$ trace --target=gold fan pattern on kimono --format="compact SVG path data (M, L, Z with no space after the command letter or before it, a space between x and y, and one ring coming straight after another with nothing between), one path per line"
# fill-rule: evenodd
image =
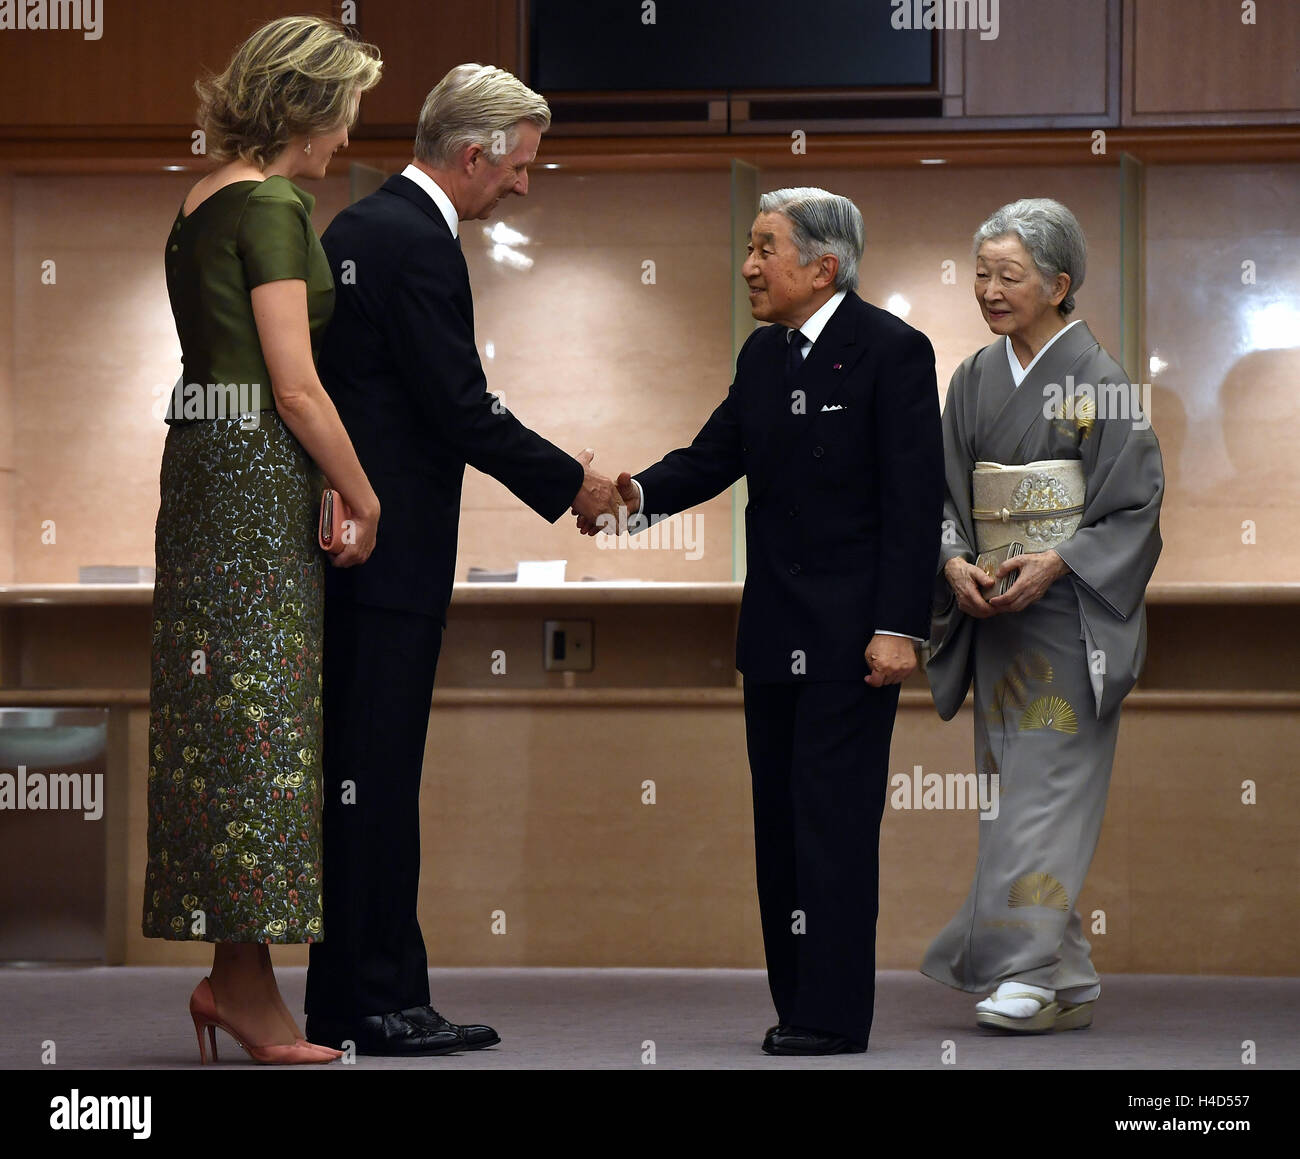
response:
M987 713L990 720L995 721L1000 720L1005 709L1011 705L1022 710L1029 702L1029 682L1049 684L1053 681L1054 671L1046 656L1039 650L1028 650L1017 653L1010 662L1002 678L995 683Z
M1053 875L1045 872L1035 872L1020 877L1011 885L1007 903L1009 908L1044 906L1069 913L1071 907L1071 901L1065 888Z
M1074 709L1065 698L1058 696L1044 696L1036 699L1027 707L1019 725L1020 732L1048 728L1066 734L1075 734L1078 730L1078 718Z

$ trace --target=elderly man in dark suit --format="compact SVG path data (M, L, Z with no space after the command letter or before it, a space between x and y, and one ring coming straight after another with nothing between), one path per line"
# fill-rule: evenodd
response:
M421 112L412 163L373 194L338 214L322 238L336 284L336 306L320 355L320 374L380 501L382 514L375 550L363 567L327 570L323 680L324 746L324 940L311 947L306 999L308 1034L319 1043L353 1042L360 1054L423 1056L494 1045L500 1038L490 1026L452 1024L430 1005L425 944L415 915L420 855L419 791L432 689L454 572L463 471L468 463L497 479L551 523L571 509L587 519L615 509L620 498L611 481L589 471L590 451L572 457L521 424L489 394L475 344L471 288L458 236L459 221L487 218L505 197L528 192L528 169L551 117L545 100L502 69L464 64L452 70L430 93Z
M635 521L643 526L705 501L746 475L747 571L738 630L737 666L742 673L755 820L757 885L770 986L779 1021L762 1042L771 1055L861 1052L867 1048L873 1015L879 833L899 684L915 667L914 643L927 635L944 495L944 462L933 349L924 335L855 295L864 242L863 218L851 201L815 188L777 190L762 197L743 268L754 318L772 325L755 330L738 355L733 385L691 444L617 484L630 512L656 513ZM611 517L578 518L587 534L614 526Z

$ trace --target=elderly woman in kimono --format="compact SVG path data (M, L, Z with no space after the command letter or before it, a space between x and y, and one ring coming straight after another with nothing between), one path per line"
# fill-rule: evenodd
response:
M921 972L954 988L991 994L976 1006L977 1025L1032 1033L1088 1026L1100 986L1076 903L1099 837L1116 743L1121 702L1136 681L1145 653L1144 593L1161 549L1158 519L1164 484L1159 446L1120 365L1101 347L1083 320L1067 321L1085 274L1086 244L1078 222L1066 207L1049 199L1026 199L1001 207L975 233L975 298L996 341L966 359L952 378L943 414L947 493L928 676L941 718L953 718L973 681L975 769L998 788L997 816L981 818L975 878L962 908L927 949Z

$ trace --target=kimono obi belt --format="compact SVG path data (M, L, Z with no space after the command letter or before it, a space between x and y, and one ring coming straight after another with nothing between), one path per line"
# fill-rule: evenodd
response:
M1084 507L1086 482L1080 460L1044 460L1021 465L1006 465L990 462L976 462L972 477L973 515L979 553L994 550L1015 541L1022 542L1026 553L1046 551L1064 542L1078 529Z

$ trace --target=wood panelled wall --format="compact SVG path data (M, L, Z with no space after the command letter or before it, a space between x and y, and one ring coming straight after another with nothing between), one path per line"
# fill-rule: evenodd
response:
M92 129L130 136L132 129L192 126L197 102L192 85L202 69L222 69L235 46L263 22L286 13L285 0L227 0L223 3L177 5L171 0L130 0L129 5L103 0L99 39L87 40L80 31L0 31L0 74L5 77L6 98L0 116L6 125L85 132ZM303 5L301 11L329 14L329 5Z
M357 23L363 36L380 47L385 61L385 79L366 97L361 129L410 128L415 122L427 93L450 68L465 62L492 64L516 73L519 69L518 0L416 0L363 0Z
M947 35L942 51L945 118L912 122L918 128L967 126L971 128L1300 122L1300 5L1293 0L1257 0L1253 23L1243 23L1242 5L1222 0L1000 0L998 38L981 41L978 31ZM101 37L88 41L80 31L0 30L0 75L5 79L0 139L54 137L129 139L175 133L185 152L195 109L193 82L202 69L220 69L235 46L263 21L297 8L280 0L230 0L219 5L177 5L170 0L104 0ZM356 139L409 134L427 90L453 65L467 60L493 63L520 73L521 0L361 0L353 6L358 33L380 46L386 62L384 81L364 101ZM315 3L306 10L338 16L341 5ZM902 128L905 121L860 126Z
M236 46L262 23L294 11L339 17L340 4L286 4L284 0L229 0L217 5L176 5L173 0L103 0L100 37L88 41L80 30L0 30L0 76L4 76L5 100L0 115L0 133L11 135L21 129L130 136L192 125L196 106L193 82L204 69L220 71ZM467 61L493 63L512 70L518 68L518 0L358 0L355 25L361 37L379 45L385 60L385 78L363 104L360 132L413 124L426 94L451 66Z
M16 471L12 417L14 413L14 331L15 297L14 250L15 241L14 182L12 175L0 172L0 582L11 582L14 578L15 534Z

